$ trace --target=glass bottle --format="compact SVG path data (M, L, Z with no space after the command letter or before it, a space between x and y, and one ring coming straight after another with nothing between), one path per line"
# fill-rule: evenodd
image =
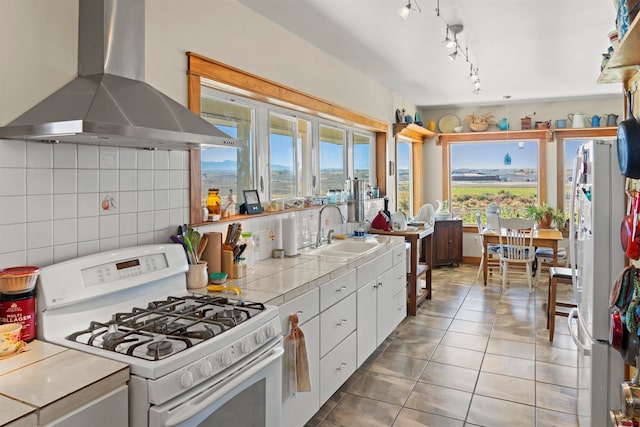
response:
M254 263L255 252L254 241L253 236L251 232L244 232L241 234L242 238L242 243L247 245L243 254L245 259L247 268L249 269L253 269Z
M219 220L221 211L220 208L221 200L219 194L219 189L215 188L208 189L209 192L207 200L207 208L210 215L215 217L217 215Z

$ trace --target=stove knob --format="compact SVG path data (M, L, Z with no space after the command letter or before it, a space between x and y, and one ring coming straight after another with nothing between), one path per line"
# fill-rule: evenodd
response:
M188 371L183 372L183 373L180 378L180 385L184 388L188 388L192 386L194 381L193 375L192 372Z
M251 348L251 347L250 343L246 340L243 340L242 344L241 342L241 346L240 350L242 354L246 354L250 352Z
M275 327L271 324L265 328L267 338L271 338L275 336L276 335L276 331Z
M221 356L220 363L220 365L223 367L230 365L232 362L232 356L230 352L231 351L226 350L226 352L225 350Z
M258 345L262 345L265 341L266 339L263 331L262 330L258 330L260 331L257 331L255 336L255 340Z
M211 363L207 360L205 360L200 366L200 373L202 377L207 377L211 375L213 370L212 367Z

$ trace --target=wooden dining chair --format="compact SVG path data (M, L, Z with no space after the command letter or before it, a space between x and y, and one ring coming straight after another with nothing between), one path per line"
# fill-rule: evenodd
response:
M490 275L492 274L492 270L495 266L500 270L499 251L500 245L493 244L491 245L487 245L487 249L485 254L484 245L483 228L482 221L482 217L480 212L475 214L477 224L479 239L482 250L481 258L479 267L477 275L475 280L478 281L480 276L483 271L483 267L485 262L487 263L488 269Z
M507 287L509 268L510 265L525 266L527 278L530 293L534 291L532 272L533 274L533 265L535 258L535 249L533 245L533 235L532 231L535 223L535 219L509 218L498 217L500 229L500 247L503 248L499 251L502 276L502 283L503 289Z

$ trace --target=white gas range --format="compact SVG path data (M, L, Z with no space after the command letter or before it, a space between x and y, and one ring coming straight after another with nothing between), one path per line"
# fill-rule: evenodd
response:
M211 295L192 294L187 291L185 273L188 267L182 246L175 244L133 247L87 256L43 268L40 273L38 288L38 337L46 341L120 361L129 364L131 373L129 388L129 421L130 426L198 426L213 425L233 417L238 426L279 426L281 414L280 404L283 348L277 308ZM246 411L246 402L251 402L252 410Z

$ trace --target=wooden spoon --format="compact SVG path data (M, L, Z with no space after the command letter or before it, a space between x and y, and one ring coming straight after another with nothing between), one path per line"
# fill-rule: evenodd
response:
M208 237L205 235L203 235L200 240L197 250L198 259L202 259L202 257L204 250L205 250L208 243Z

